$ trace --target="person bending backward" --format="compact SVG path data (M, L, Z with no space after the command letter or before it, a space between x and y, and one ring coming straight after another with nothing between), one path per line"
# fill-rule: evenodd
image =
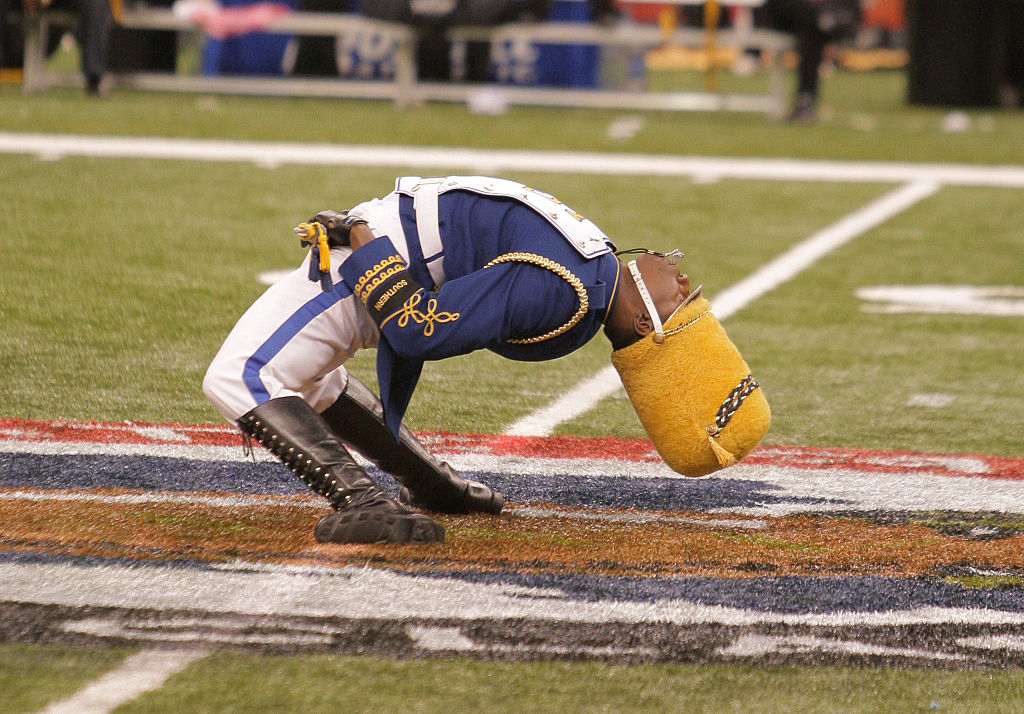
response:
M613 346L612 360L651 440L668 465L684 475L699 476L732 464L752 450L769 428L770 413L761 389L701 295L676 268L682 254L637 249L619 252L597 226L550 195L503 178L449 176L442 178L401 177L393 192L343 211L323 210L295 229L310 250L302 266L266 291L238 321L211 364L202 385L206 395L226 418L277 456L312 489L326 497L335 511L319 520L314 531L319 541L354 543L426 543L443 541L445 529L422 510L446 513L501 513L504 498L486 485L462 478L450 465L434 458L401 422L424 363L485 348L515 360L552 360L580 348L602 328ZM380 398L345 370L344 362L360 348L376 346ZM403 485L397 500L383 491L351 457L351 447Z

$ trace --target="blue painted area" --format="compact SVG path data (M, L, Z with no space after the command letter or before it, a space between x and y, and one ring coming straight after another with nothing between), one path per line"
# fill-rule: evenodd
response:
M973 608L1024 613L1024 589L975 589L929 577L831 576L797 576L741 578L694 577L618 577L577 574L564 575L507 573L449 572L432 574L431 577L454 578L470 582L561 589L569 597L586 601L629 601L650 602L679 599L711 606L720 606L766 612L798 614L803 613L872 612L911 610L924 607Z
M783 503L809 505L822 505L834 502L827 499L798 498L781 494L776 485L754 480L730 480L714 478L696 480L647 478L641 479L564 475L546 476L497 474L481 472L464 475L485 483L501 492L508 502L544 502L588 508L636 508L640 509L701 510L716 508L733 509Z
M140 456L51 455L6 453L0 453L0 488L27 487L53 489L97 488L154 489L174 491L223 491L247 494L284 494L305 492L305 485L282 465L274 462L224 462ZM785 503L811 506L830 503L823 499L796 498L780 494L776 486L755 480L703 479L699 480L614 478L567 475L547 476L464 472L465 477L481 481L503 493L506 502L548 502L564 506L681 510L731 509ZM389 475L370 469L380 486L396 496L399 486Z
M851 576L724 578L700 577L614 577L597 575L505 572L443 571L419 576L485 584L511 585L559 590L566 598L587 601L655 602L677 600L772 613L812 613L902 611L925 607L983 608L1024 613L1024 589L973 589L928 577L855 577ZM270 462L210 461L142 456L46 455L1 452L0 457L0 488L28 487L50 489L118 488L138 490L217 491L244 494L291 494L308 492L304 484L281 464ZM502 491L509 502L549 502L565 506L693 510L748 507L794 501L764 482L709 478L700 480L612 478L564 475L541 476L486 473L465 473ZM211 564L192 561L150 564L124 558L79 557L0 552L0 562L71 562L83 565L128 565L132 567L211 568ZM398 486L390 476L371 469L379 484L396 495Z
M224 491L251 494L281 494L302 492L307 488L281 464L273 463L199 461L175 458L103 456L87 455L45 455L0 453L0 488L27 487L49 489L113 488L179 491Z

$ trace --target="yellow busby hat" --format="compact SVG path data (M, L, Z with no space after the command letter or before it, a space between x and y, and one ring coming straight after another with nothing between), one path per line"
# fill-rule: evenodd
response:
M747 455L761 440L770 426L770 411L766 398L739 352L711 311L709 302L701 296L699 287L662 327L656 319L656 329L638 341L612 353L612 361L641 422L659 454L672 469L686 476L702 476L735 463Z

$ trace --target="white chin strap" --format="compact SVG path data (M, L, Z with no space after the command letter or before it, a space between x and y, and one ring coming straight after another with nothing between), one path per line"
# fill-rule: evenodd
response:
M654 327L654 341L659 344L664 341L665 337L664 329L660 317L638 268L636 260L633 260L628 263L628 268L636 285L650 317Z

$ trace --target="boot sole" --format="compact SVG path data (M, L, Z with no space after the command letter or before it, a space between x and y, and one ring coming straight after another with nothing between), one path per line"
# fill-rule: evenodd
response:
M329 543L390 544L418 544L443 543L445 534L444 528L427 515L414 513L374 512L357 511L349 512L339 511L325 516L318 521L315 530L316 539L320 542Z

